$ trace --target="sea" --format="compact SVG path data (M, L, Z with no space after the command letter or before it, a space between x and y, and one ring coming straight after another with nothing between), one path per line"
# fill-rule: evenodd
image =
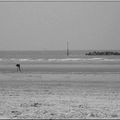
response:
M61 74L59 73L65 74L63 73L74 74L78 74L85 73L83 74L105 73L120 73L120 55L86 55L86 53L93 51L91 50L73 50L69 51L69 55L67 56L66 50L45 50L43 51L0 51L0 72L3 73L16 73L17 71L16 64L20 64L21 65L22 73L56 73ZM117 52L120 52L118 49ZM110 51L114 51L116 50L112 50Z

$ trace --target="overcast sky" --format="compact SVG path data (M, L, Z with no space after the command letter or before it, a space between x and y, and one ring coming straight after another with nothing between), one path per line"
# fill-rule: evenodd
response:
M35 3L18 3L8 2L4 3L0 2L0 50L62 50L66 49L66 42L68 39L70 48L71 49L79 50L84 49L120 49L120 2L84 2L86 3L78 2L56 2L58 3L51 2L41 3L43 2Z

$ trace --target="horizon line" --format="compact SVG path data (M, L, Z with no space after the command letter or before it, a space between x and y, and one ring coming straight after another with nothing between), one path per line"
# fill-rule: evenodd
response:
M80 49L74 50L76 49L72 49L69 51L87 51L89 50L100 51L98 50L102 51L100 50L105 51L119 51L120 49ZM65 50L0 50L1 51L67 51Z
M23 3L28 2L32 2L30 3L39 2L87 2L85 3L90 2L120 2L120 0L114 0L116 1L110 0L74 0L76 1L72 0L1 0L0 2L5 2L3 3L8 2L22 2L20 3L25 2Z

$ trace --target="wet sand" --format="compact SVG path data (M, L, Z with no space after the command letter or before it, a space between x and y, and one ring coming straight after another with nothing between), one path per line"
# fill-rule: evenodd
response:
M25 118L37 118L41 119L45 118L54 119L60 118L58 119L84 118L120 118L120 75L118 74L106 74L102 73L96 74L56 74L22 73L0 73L0 118L16 118L20 119Z
M88 64L90 63L77 63L79 64L75 63L76 64L72 63L46 63L42 64L44 63L34 64L36 63L32 64L28 64L22 63L21 66L22 72L25 73L32 73L30 74L37 73L51 73L51 74L55 73L59 74L58 73L66 74L65 73L92 73L90 74L99 73L120 73L120 64L114 63L115 64L111 63L106 64L102 63L102 64L95 63L91 64L93 63ZM16 75L16 68L15 63L10 64L8 63L0 63L0 73L15 73Z

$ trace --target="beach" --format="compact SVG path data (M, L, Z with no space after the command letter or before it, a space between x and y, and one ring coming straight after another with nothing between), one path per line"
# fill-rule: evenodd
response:
M65 51L0 51L0 119L46 119L86 119L107 118L116 119L120 118L120 56L86 56L85 53L87 51L71 51L70 55L66 57ZM16 64L20 64L21 72L17 71Z
M113 74L105 73L85 74L87 73L77 74L68 73L66 74L54 74L48 73L50 74L36 73L19 73L15 72L17 73L0 73L0 118L3 119L3 118L16 119L32 118L45 119L60 119L91 118L89 119L98 118L120 118L120 74L116 74L112 73Z
M120 0L0 0L0 119L19 119L17 120L26 119L47 119L51 120L56 119L109 119L120 119L120 11Z
M26 119L47 119L51 120L56 119L109 119L120 119L120 16L120 0L0 0L0 119L19 119L17 120Z

